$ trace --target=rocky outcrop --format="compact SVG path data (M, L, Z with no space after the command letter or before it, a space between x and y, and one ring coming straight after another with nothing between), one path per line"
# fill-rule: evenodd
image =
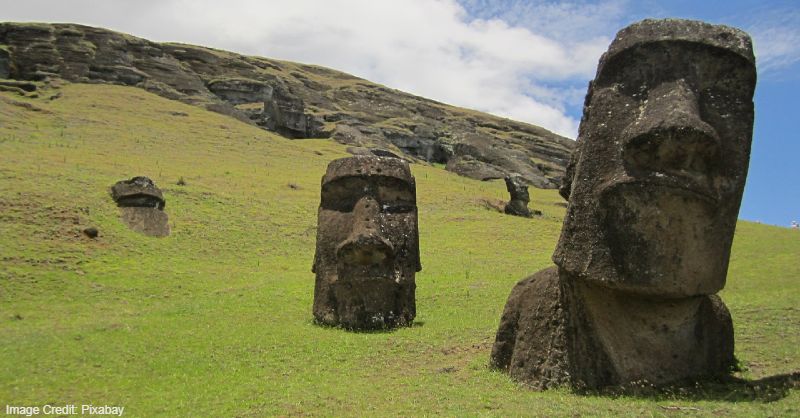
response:
M5 79L10 78L10 71L9 64L10 66L9 58L10 60L9 52L7 49L0 47L0 78Z
M511 173L519 173L530 185L555 189L563 176L574 142L539 127L447 105L384 87L350 75L321 67L247 56L191 45L155 42L103 29L69 24L0 23L0 77L28 81L56 78L85 83L109 83L139 87L168 98L199 106L252 123L290 138L330 138L344 144L362 147L387 149L415 160L446 164L448 170L477 179L502 178Z
M302 99L291 94L288 90L279 85L269 86L266 90L263 110L262 125L289 138L325 138L330 136L330 132L325 132L323 119L319 116L307 113L305 105Z

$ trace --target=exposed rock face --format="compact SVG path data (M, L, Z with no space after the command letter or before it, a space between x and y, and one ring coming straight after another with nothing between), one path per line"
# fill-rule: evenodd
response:
M400 156L390 151L378 148L372 148L372 149L360 147L348 147L346 151L353 155L369 155L381 157L401 158Z
M4 49L5 48L0 48L0 79L6 79L10 77L10 59L8 50Z
M303 100L289 93L285 88L277 87L268 87L264 102L263 125L269 129L291 138L324 138L330 136L330 132L324 131L324 122L321 117L306 113L306 109Z
M492 365L508 371L512 377L539 389L559 385L594 388L643 381L656 384L727 373L735 363L732 318L716 293L724 287L735 224L748 168L753 121L753 97L756 73L750 37L737 29L688 20L645 20L621 30L600 62L587 96L577 149L563 192L570 200L560 239L553 258L557 266L522 280L513 290L502 317L492 355Z
M449 170L478 179L502 178L513 172L521 174L528 183L537 187L556 188L560 182L574 142L538 127L446 105L397 91L342 73L320 67L254 57L183 44L161 44L102 29L69 24L0 23L0 78L6 71L9 77L20 80L40 80L57 77L76 82L121 84L140 87L165 97L204 107L260 126L291 138L328 137L347 145L387 149L414 159L446 164Z
M169 235L170 231L167 214L163 211L165 203L162 193L149 178L140 176L123 181L117 182L111 189L112 198L122 210L122 218L126 225L133 230L149 236L161 237Z
M532 217L532 212L529 210L528 205L530 199L528 191L528 187L520 176L516 175L505 177L504 180L508 191L510 195L510 200L506 205L504 209L505 213L517 216L528 217Z
M406 162L396 158L360 155L331 161L322 182L321 202L319 208L316 252L312 271L316 273L313 313L318 323L356 330L380 329L411 325L415 315L415 273L421 270L419 254L415 181Z

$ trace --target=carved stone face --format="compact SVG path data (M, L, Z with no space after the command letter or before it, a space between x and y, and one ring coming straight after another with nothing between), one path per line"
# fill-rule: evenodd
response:
M746 33L728 27L683 20L644 21L622 30L601 60L595 80L590 85L580 129L578 148L572 162L569 192L569 208L554 259L558 265L577 276L600 285L636 293L675 297L717 293L724 286L733 234L748 167L753 121L753 97L756 75L750 39Z
M420 270L415 183L407 164L400 159L370 156L356 156L332 161L322 182L321 201L318 214L317 246L313 270L317 277L314 306L314 314L319 322L357 329L381 328L410 324L415 315L414 294L414 274Z

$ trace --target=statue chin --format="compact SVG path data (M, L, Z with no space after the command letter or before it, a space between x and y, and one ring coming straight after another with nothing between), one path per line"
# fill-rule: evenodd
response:
M685 189L637 183L625 183L611 188L602 195L605 210L604 229L612 266L616 274L605 277L607 286L628 292L670 298L674 298L713 294L724 288L730 244L729 232L722 230L715 204L702 195Z

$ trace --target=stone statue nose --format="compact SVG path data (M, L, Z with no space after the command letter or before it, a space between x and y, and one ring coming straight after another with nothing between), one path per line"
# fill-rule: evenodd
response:
M381 234L379 222L380 208L377 201L369 195L360 199L356 204L353 210L353 223L351 232L347 239L337 246L337 255L339 259L348 264L363 265L369 265L378 264L392 257L394 253L394 249L391 243Z
M713 127L701 119L697 95L683 79L670 82L665 82L651 90L638 118L624 130L622 135L626 161L642 169L705 173L719 152L720 144L719 136Z

